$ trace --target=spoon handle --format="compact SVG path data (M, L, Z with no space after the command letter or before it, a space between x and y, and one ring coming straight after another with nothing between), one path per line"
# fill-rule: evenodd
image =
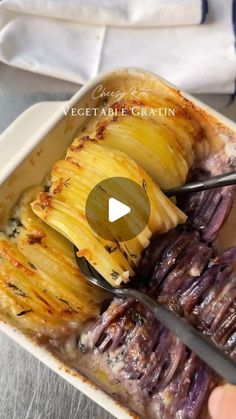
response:
M145 294L134 289L126 289L129 295L140 301L147 308L152 311L156 319L160 321L163 325L177 336L178 336L183 343L194 352L208 365L228 382L232 384L236 384L236 362L233 360L218 347L208 338L198 331L184 320L164 306L157 303Z
M236 171L232 172L231 172L212 177L209 178L204 180L188 183L182 186L181 186L167 190L164 191L165 195L169 197L174 196L180 196L180 195L192 192L197 192L210 189L227 186L231 185L236 184Z

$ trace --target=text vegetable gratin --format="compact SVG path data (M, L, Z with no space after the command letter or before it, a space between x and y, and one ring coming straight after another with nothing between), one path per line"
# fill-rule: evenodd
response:
M92 377L107 391L141 417L153 419L198 418L206 414L206 402L210 391L222 380L216 374L183 345L181 341L161 325L149 312L133 299L116 299L88 283L79 272L73 253L73 244L78 248L78 256L85 256L92 266L112 285L119 286L128 281L185 318L212 339L232 357L236 359L236 278L233 267L236 257L236 248L231 248L218 255L214 242L231 208L233 199L233 187L229 187L191 194L176 202L167 198L161 190L184 184L187 180L204 178L235 169L235 161L224 153L222 148L210 146L204 128L181 104L173 102L176 110L175 115L146 116L149 112L141 112L134 116L131 111L132 106L145 110L169 105L169 98L152 94L141 102L129 97L107 105L116 110L116 116L96 121L79 134L68 149L65 158L55 164L50 175L43 183L26 190L14 209L8 223L0 235L0 310L3 317L47 347L69 365ZM94 233L87 221L85 208L88 194L100 181L117 176L127 178L134 181L144 189L150 201L151 212L147 226L138 236L126 241L105 240ZM142 212L137 223L142 221Z

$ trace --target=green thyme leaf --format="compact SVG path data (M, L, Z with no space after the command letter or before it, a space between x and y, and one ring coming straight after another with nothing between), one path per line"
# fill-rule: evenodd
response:
M117 280L119 276L119 273L113 270L112 271L110 275L113 280Z
M17 316L22 316L28 313L33 312L33 310L31 309L27 310L24 310L17 314Z
M114 252L118 247L113 248L111 245L105 245L105 249L109 252L107 253L111 253L110 254Z

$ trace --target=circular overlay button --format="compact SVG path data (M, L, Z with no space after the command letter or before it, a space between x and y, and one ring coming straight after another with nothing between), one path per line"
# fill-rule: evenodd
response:
M86 217L90 226L97 235L104 239L112 241L127 241L139 235L145 228L149 220L151 208L149 200L144 188L137 183L127 178L121 177L113 177L102 181L95 186L91 191L86 202Z

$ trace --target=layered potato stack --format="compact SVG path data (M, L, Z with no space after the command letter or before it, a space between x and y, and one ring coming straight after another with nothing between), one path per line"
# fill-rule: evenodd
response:
M104 146L113 147L126 153L145 169L148 173L163 190L184 184L189 170L193 163L195 153L198 146L198 138L201 134L201 130L199 126L190 116L185 110L168 98L153 96L155 95L151 94L146 99L142 99L142 102L128 98L112 105L113 108L123 113L123 115L108 120L104 122L98 123L91 135L101 139ZM175 114L168 113L168 109L174 110ZM164 115L166 109L167 114Z
M134 272L134 268L138 265L143 249L148 246L151 235L156 232L164 232L174 227L180 222L185 222L185 215L169 200L165 196L147 173L124 153L117 150L104 147L95 140L86 137L79 140L75 140L68 151L66 159L58 162L54 167L52 173L52 185L50 193L41 193L33 204L32 209L39 217L66 237L79 249L78 256L84 256L105 279L113 285L119 285L122 281L127 282ZM148 225L138 236L126 242L109 241L97 236L88 223L86 216L86 201L90 192L99 182L113 176L119 176L131 179L141 185L145 185L152 209Z
M76 138L68 150L65 159L58 162L54 167L52 173L52 184L49 193L42 192L31 206L36 215L71 241L78 249L78 256L84 256L103 277L114 286L118 286L123 282L128 282L138 266L143 250L148 246L151 236L156 233L163 233L173 228L179 223L185 222L186 217L163 193L160 188L167 189L184 183L189 170L193 163L194 149L193 145L199 133L199 129L188 115L180 107L176 108L176 116L146 116L143 110L165 106L170 106L169 100L161 98L157 101L154 96L150 96L147 103L138 103L130 98L111 105L117 111L117 115L98 122L93 127L89 128ZM90 227L86 219L86 200L91 190L101 181L116 176L124 177L134 181L144 187L151 205L151 214L147 227L136 237L126 242L105 240L97 235ZM132 107L141 111L137 117L132 111Z
M118 286L127 281L135 274L143 251L148 245L153 234L165 232L186 221L186 217L161 190L183 184L194 159L194 148L199 135L199 129L186 112L176 105L176 115L157 116L133 115L131 111L132 107L142 110L154 109L161 106L172 106L168 99L151 95L147 100L140 103L130 97L108 106L118 111L117 115L98 122L86 130L75 139L67 151L65 158L56 163L52 171L49 192L42 192L43 186L33 187L24 193L4 233L0 233L0 312L17 324L30 332L50 336L57 336L68 333L86 320L98 315L100 305L104 298L104 293L88 284L79 271L74 258L73 245L78 248L78 256L84 256L103 277L114 286ZM138 236L126 242L106 240L96 235L87 222L85 207L87 198L92 189L101 181L115 176L129 178L142 186L150 201L151 213L148 224Z
M92 287L82 276L78 270L73 255L73 247L71 243L44 223L32 212L30 204L41 188L33 187L26 191L20 201L14 216L10 221L5 233L0 233L0 312L16 324L30 332L53 337L71 333L78 325L90 318L94 318L99 312L101 303L104 299L104 293L96 287Z

